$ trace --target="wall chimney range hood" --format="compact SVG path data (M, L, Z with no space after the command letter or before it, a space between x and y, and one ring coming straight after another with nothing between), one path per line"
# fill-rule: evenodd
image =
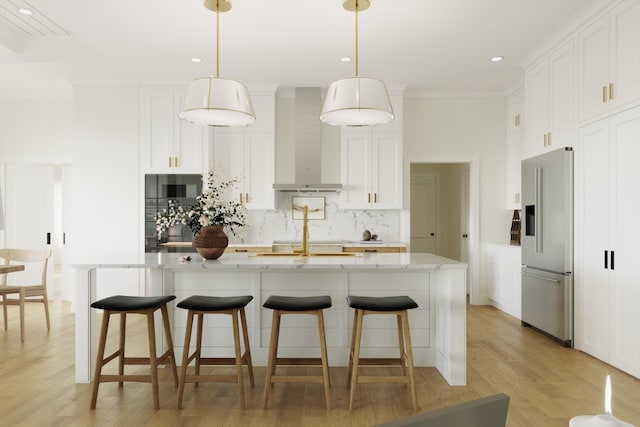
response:
M319 119L319 113L322 102L320 88L314 87L296 87L295 92L294 136L295 156L295 183L278 183L273 185L274 190L286 192L339 192L343 186L339 183L322 183L321 176L322 141L321 121Z

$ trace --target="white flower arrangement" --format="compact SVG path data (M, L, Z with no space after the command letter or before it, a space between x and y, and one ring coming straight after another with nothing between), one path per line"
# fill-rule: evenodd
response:
M246 207L240 202L226 197L227 193L238 186L240 178L236 177L227 181L218 181L217 168L209 171L204 181L202 194L196 197L196 204L188 207L176 206L170 202L169 207L156 215L156 230L160 239L163 232L173 225L180 224L187 225L192 231L194 235L198 234L203 226L216 225L222 226L231 231L234 235L247 224L248 215Z

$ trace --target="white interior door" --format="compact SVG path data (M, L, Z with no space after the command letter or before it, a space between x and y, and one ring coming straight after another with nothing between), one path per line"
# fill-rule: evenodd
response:
M5 244L7 248L33 249L38 248L53 247L54 231L54 167L50 165L28 164L7 164L5 170L6 189L5 222ZM52 276L54 262L53 257L49 261L49 273L47 282L49 294L54 296ZM39 271L32 270L33 277L21 277L23 281L40 280Z
M437 221L437 179L435 175L421 175L413 177L411 181L410 198L411 207L410 214L411 240L411 252L437 253L437 235L436 231Z

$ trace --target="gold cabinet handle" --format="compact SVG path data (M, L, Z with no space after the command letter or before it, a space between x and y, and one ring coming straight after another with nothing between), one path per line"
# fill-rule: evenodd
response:
M377 203L377 193L374 193L374 203Z
M179 161L178 157L174 157L174 163L175 167L179 167Z
M240 193L240 202L242 205L243 201L243 195L244 194Z
M250 203L249 193L245 193L245 199L246 203Z
M602 102L605 103L608 101L607 91L607 87L605 86L603 86L602 89Z
M544 147L547 147L547 140L548 134L544 134L544 143L543 141Z
M169 162L169 166L170 168L173 167L172 160L173 162L173 158L171 157L169 157L168 160Z
M552 145L551 140L551 134L550 131L547 135L547 146L551 146Z
M368 203L371 203L371 193L368 193L367 200Z
M611 83L609 85L609 99L612 100L614 99L614 85L615 84Z

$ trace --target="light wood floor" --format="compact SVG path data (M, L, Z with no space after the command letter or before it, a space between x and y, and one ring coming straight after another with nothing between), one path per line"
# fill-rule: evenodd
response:
M359 386L355 410L349 412L345 378L346 368L331 368L332 392L332 410L325 411L322 386L310 384L281 384L275 386L269 410L261 409L265 369L256 367L256 388L246 390L247 410L238 409L236 384L203 384L198 388L188 384L185 389L184 410L175 411L176 392L167 369L161 373L160 410L154 411L148 384L127 383L122 390L115 384L101 384L96 411L89 410L90 384L74 384L74 317L67 303L56 302L51 305L52 331L47 335L41 305L28 306L26 340L21 346L17 310L12 310L8 332L0 331L0 425L49 426L354 426L368 426L412 415L409 392L406 386L395 384L365 384ZM521 327L519 321L491 307L469 306L468 314L468 386L450 388L434 368L418 368L418 396L422 412L501 392L511 397L507 426L567 427L571 416L603 412L604 378L610 373L613 385L613 414L640 427L640 381L578 351L564 348L542 335ZM136 333L143 334L144 328L135 323Z

